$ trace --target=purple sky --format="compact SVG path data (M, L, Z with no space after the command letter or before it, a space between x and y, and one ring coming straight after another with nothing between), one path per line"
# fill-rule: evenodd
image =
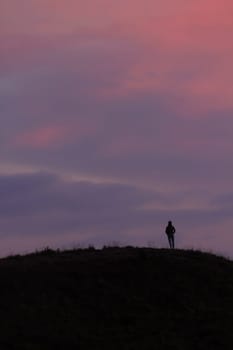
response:
M177 243L180 248L198 248L233 256L233 161L232 157L233 141L233 43L233 0L32 0L0 0L0 95L1 117L0 188L0 255L35 250L46 246L59 247L93 244L97 246L112 243L167 247L164 228L168 220L173 220L177 230Z

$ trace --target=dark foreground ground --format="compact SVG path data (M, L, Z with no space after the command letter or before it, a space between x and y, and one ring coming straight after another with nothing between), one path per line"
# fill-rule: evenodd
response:
M124 350L170 349L175 350L208 350L233 350L233 262L208 254L190 251L174 251L144 248L132 248L108 248L100 251L92 249L57 252L49 250L25 256L16 256L0 260L0 349L45 350L61 349Z

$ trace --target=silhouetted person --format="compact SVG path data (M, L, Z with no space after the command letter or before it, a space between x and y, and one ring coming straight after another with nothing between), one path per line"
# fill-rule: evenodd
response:
M170 247L171 248L175 248L174 235L176 231L174 226L172 225L172 221L169 221L165 231L167 235Z

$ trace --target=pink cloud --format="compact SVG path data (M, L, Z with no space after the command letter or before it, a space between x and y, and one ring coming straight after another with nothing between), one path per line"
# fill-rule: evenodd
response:
M45 126L47 127L43 127L28 131L24 132L19 135L17 135L14 141L15 145L23 147L28 146L29 146L33 148L45 149L49 147L57 146L65 141L69 139L70 130L67 128L63 126Z
M20 133L15 136L11 143L11 145L19 147L30 147L36 149L44 149L61 147L65 144L72 142L80 142L85 138L92 135L97 131L95 122L90 121L78 121L65 125L56 125L52 124L39 127L28 130Z
M129 22L127 27L122 26L128 36L141 43L144 54L128 67L128 71L122 80L111 89L100 89L100 95L105 98L116 98L143 93L159 93L169 96L183 96L183 105L181 102L178 111L186 113L190 105L195 112L206 111L218 108L233 108L233 95L231 87L233 76L232 64L233 56L233 48L231 44L233 31L233 24L231 14L233 10L233 5L228 1L223 2L211 1L203 1L187 7L185 12L181 11L172 15L156 18L145 18L137 22Z
M233 6L232 1L205 0L199 1L165 0L159 4L149 0L120 0L116 2L107 0L66 1L62 0L37 0L32 2L26 0L24 9L15 2L4 2L3 13L5 20L1 21L1 38L3 55L0 54L6 65L13 65L20 61L26 69L29 63L36 65L39 59L44 65L49 52L52 56L59 47L59 54L63 50L65 57L59 63L60 67L69 66L71 70L80 65L79 55L82 50L87 57L99 55L100 50L107 61L107 54L117 40L125 40L130 47L136 45L140 47L140 53L124 65L124 74L120 77L113 73L111 77L112 81L111 87L99 86L96 93L101 99L120 98L143 93L158 93L173 97L183 97L183 103L179 103L179 112L187 114L190 105L194 112L207 111L218 108L233 108L233 96L232 87L233 72L232 68L233 54L232 40L233 28L232 16ZM112 59L117 65L123 49L119 46L119 50ZM89 74L90 67L84 66L84 71ZM103 67L102 76L108 74ZM74 59L70 67L71 55Z

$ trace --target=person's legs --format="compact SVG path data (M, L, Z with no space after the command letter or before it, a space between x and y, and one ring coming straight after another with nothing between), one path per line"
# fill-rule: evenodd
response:
M175 247L174 235L168 235L168 239L170 248L172 249L176 248Z
M175 239L173 234L171 237L172 245L173 250L175 247Z
M170 248L172 248L172 238L169 234L168 236L168 239Z

